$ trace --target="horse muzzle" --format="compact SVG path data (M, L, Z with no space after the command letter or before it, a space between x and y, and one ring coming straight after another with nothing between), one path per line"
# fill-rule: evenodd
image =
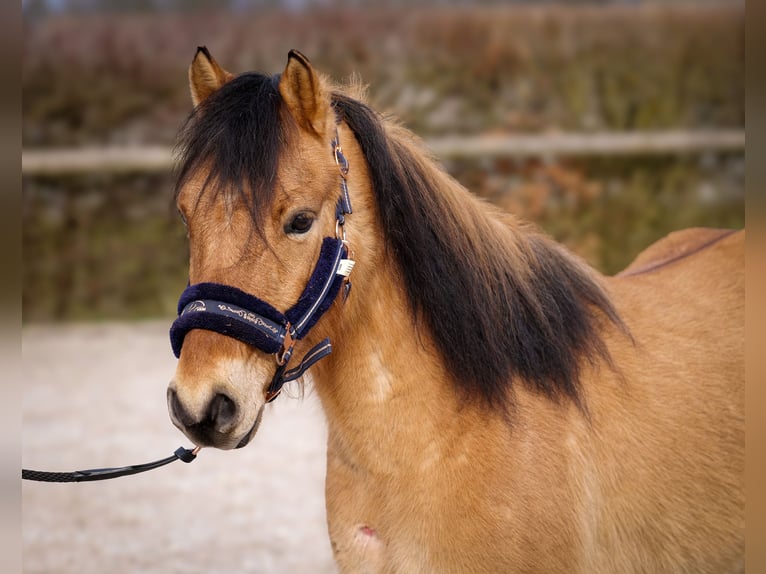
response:
M170 418L174 425L198 446L211 447L223 449L241 448L248 444L257 431L262 419L265 405L261 405L257 412L254 421L243 434L240 429L246 424L246 419L235 401L223 393L217 393L206 403L199 408L195 408L182 400L175 388L171 385L167 392L167 401Z
M179 362L173 379L168 386L166 394L168 411L172 423L198 446L231 449L243 446L251 440L261 421L265 404L264 387L268 382L274 363L267 358L256 360L242 344L230 338L204 330L195 330L189 334L185 355ZM213 347L220 353L215 361L210 360L207 356Z

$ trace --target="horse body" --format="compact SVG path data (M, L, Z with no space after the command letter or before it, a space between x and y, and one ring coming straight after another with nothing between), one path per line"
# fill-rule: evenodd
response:
M360 295L348 302L343 326L337 329L337 360L316 366L314 381L327 415L329 430L326 492L330 534L338 564L346 572L735 572L742 565L744 437L743 307L742 290L743 241L741 233L684 260L635 277L602 279L635 340L613 329L609 346L617 370L603 364L589 369L583 379L587 415L570 403L561 405L526 389L518 389L510 423L505 414L462 403L446 382L450 379L433 347L412 331L412 316L391 269L376 263L378 278L354 287ZM700 298L701 285L713 286Z
M355 209L342 225L356 261L349 298L335 304L300 344L307 347L330 334L333 354L312 367L312 379L328 420L327 498L328 529L335 557L342 572L737 572L744 568L744 234L688 231L649 247L621 276L602 277L546 237L467 192L432 163L405 129L381 122L383 132L373 137L367 108L332 90L300 54L291 53L287 68L276 80L282 103L278 121L296 124L280 137L290 143L267 187L276 189L273 200L255 199L242 210L241 195L206 193L211 156L186 156L187 177L181 176L179 206L190 223L192 283L217 280L256 294L283 309L297 298L318 252L318 240L332 232L338 178L326 147L335 128L352 167L347 177ZM198 329L188 332L169 394L171 417L195 442L225 448L245 445L261 421L265 387L273 367L268 357L229 337ZM190 74L193 98L208 119L220 111L215 100L232 102L222 86L239 84L204 51L198 53ZM387 199L380 199L392 170L421 191L419 195L394 184ZM295 232L296 212L314 217L311 230ZM257 232L244 232L254 204Z

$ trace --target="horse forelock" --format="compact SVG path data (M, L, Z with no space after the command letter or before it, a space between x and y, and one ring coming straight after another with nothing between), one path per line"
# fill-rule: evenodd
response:
M467 397L480 397L493 407L505 408L512 399L512 387L517 381L556 400L567 398L584 407L579 383L583 362L611 364L602 329L607 321L624 328L615 310L591 269L550 239L473 199L420 148L405 129L392 125L365 104L336 91L333 102L339 116L354 133L368 164L372 187L388 249L396 261L414 315L428 327L459 392Z
M176 176L175 192L176 198L189 180L203 174L202 191L226 196L247 206L255 223L255 231L261 230L263 219L275 197L278 165L280 157L294 125L285 119L287 114L281 113L282 100L277 87L279 76L267 76L255 73L244 73L232 79L193 110L180 131L176 146L179 161ZM203 193L197 196L198 203Z

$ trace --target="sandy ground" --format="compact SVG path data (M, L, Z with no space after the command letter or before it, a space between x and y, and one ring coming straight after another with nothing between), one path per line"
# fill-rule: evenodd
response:
M306 573L319 574L335 572L326 529L324 502L325 445L326 431L318 401L309 391L303 400L281 397L267 408L259 433L245 449L225 452L205 449L191 465L178 462L148 473L103 482L56 484L22 481L24 572L65 574L144 573ZM141 463L168 456L179 446L191 446L188 440L170 424L165 404L165 389L176 365L167 338L168 321L138 323L26 327L22 333L25 386L23 392L23 467L32 469L64 471Z

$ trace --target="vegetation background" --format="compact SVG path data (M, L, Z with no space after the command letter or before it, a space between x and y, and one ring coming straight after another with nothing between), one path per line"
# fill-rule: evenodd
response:
M26 0L24 4L23 103L23 147L171 144L190 107L186 71L198 45L206 45L222 65L232 71L281 72L290 48L302 50L317 67L339 80L357 72L368 85L375 107L398 116L420 136L615 131L716 128L744 129L744 2L574 2L559 5L545 2L351 1L346 2L161 0ZM186 284L187 250L184 231L172 204L172 173L90 174L74 176L23 176L23 317L25 322L173 316L177 296ZM535 222L605 273L616 273L650 242L675 229L698 225L736 227L744 226L744 150L735 152L659 156L445 160L446 168L472 191Z

